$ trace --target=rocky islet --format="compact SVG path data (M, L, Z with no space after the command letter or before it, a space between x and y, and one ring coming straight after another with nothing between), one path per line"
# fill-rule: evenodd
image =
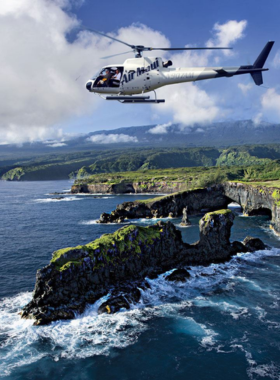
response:
M141 295L139 289L149 286L144 278L153 277L177 267L177 276L176 272L167 280L176 281L187 281L188 275L183 267L190 265L207 265L214 262L222 262L229 260L231 256L241 251L245 252L266 247L259 239L247 238L245 244L238 242L230 243L230 231L235 215L229 210L225 209L206 214L200 221L199 225L200 233L200 240L193 244L184 243L180 233L171 222L159 222L153 226L145 227L131 225L123 227L112 234L105 234L100 238L86 245L63 249L55 252L49 265L37 272L35 288L31 302L25 306L22 312L22 318L33 318L36 325L47 324L58 319L73 319L77 314L83 312L87 304L92 304L105 295L109 297L99 306L99 313L106 312L110 314L123 308L128 309L130 304L138 302Z

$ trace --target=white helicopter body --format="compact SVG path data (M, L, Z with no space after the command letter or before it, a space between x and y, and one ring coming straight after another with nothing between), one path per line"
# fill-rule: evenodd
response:
M105 65L99 73L86 83L86 87L89 91L97 94L108 100L117 100L123 103L161 103L166 100L157 98L155 94L155 99L150 100L150 97L142 95L164 86L180 83L189 82L225 77L231 77L236 75L247 74L251 75L256 85L263 84L262 71L268 71L263 67L275 41L268 42L265 46L253 65L249 65L232 67L203 67L181 68L171 68L172 64L171 60L164 63L161 57L143 57L141 53L144 51L159 50L189 50L212 49L228 49L226 48L154 48L130 45L124 42L96 31L95 32L100 34L129 46L137 53L135 58L127 59L123 64Z

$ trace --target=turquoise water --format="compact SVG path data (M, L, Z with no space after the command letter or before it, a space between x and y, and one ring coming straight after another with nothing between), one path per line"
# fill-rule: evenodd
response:
M165 283L165 273L154 280L149 280L152 289L142 292L141 302L128 311L112 315L97 315L98 303L88 307L84 314L71 321L55 322L49 326L33 327L31 321L21 320L18 314L21 308L31 299L37 270L48 263L54 250L64 247L87 243L103 234L119 229L119 225L100 225L95 223L101 212L113 210L117 204L130 200L151 197L130 195L114 196L65 195L63 200L54 200L50 192L68 190L72 184L68 181L18 183L0 182L0 259L0 377L14 379L196 379L280 379L280 240L270 231L267 217L245 217L237 213L232 232L232 240L241 240L247 235L258 236L273 248L269 250L235 256L229 263L190 268L191 280L184 284ZM185 241L194 243L198 238L198 217L193 217L191 227L181 229ZM134 222L144 225L155 222L147 219ZM172 219L176 226L181 221Z

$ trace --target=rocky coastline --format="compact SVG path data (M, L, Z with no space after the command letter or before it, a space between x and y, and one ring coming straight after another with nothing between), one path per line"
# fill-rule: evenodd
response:
M22 318L29 318L34 319L34 324L41 325L60 319L73 319L78 314L83 312L88 304L92 304L107 294L107 298L100 306L98 312L114 313L122 308L129 309L131 303L137 303L141 296L140 289L149 286L146 281L146 276L152 278L171 269L176 269L167 280L172 281L187 281L190 276L184 267L190 265L202 265L229 260L236 252L246 252L266 248L261 240L248 237L242 242L230 242L230 233L234 218L234 214L227 209L206 213L199 223L200 235L199 241L193 244L184 243L180 233L171 222L159 222L153 226L143 227L132 225L126 226L111 234L105 234L98 239L86 245L63 249L55 252L49 265L37 272L35 288L31 302L25 306L22 312Z
M146 193L157 194L159 193L164 194L170 194L176 192L183 191L186 187L186 183L178 181L139 181L135 182L121 181L118 183L113 184L107 183L89 183L85 182L79 183L74 183L71 188L71 193L74 194L82 193L87 194L96 194L100 193L105 194L138 194Z
M280 234L280 189L272 187L258 186L235 182L227 182L222 184L216 185L203 189L188 190L144 201L127 202L117 205L116 209L110 213L102 213L98 223L121 223L126 219L149 218L174 217L179 217L183 215L183 211L187 206L187 213L190 215L205 212L205 210L211 211L226 208L230 203L235 202L239 204L244 214L249 216L261 214L269 215L271 219L271 228L278 234Z

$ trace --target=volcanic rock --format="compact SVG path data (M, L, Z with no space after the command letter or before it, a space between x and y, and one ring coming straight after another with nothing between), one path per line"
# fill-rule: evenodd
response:
M75 313L82 313L87 304L91 304L111 292L112 296L100 310L104 311L107 305L113 310L129 307L129 303L138 302L141 296L139 287L145 287L145 278L155 274L163 273L174 268L178 268L189 265L205 265L230 259L233 249L229 241L234 215L230 210L221 210L204 215L200 222L200 240L196 243L190 245L183 242L181 234L172 223L159 222L153 226L145 227L131 225L123 227L112 234L106 234L86 245L62 249L55 252L49 265L37 271L36 282L32 301L23 308L22 318L33 318L37 325L44 324L60 319L70 319L75 317Z
M191 225L191 222L189 221L187 211L188 211L188 207L186 205L185 209L184 207L182 213L183 215L182 220L180 224L182 226L187 226Z
M263 250L267 248L267 247L259 238L255 238L250 236L248 236L244 239L243 243L245 247L246 247L248 251L252 252L260 250Z
M171 275L166 276L165 280L166 279L168 281L182 282L186 282L187 279L191 277L190 276L189 272L185 269L177 269L170 274Z

